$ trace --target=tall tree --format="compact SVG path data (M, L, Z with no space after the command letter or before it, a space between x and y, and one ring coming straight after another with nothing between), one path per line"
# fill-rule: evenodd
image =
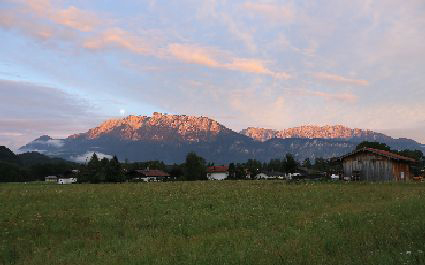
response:
M117 157L116 156L112 156L114 157L109 161L109 168L108 175L108 179L113 182L120 182L124 181L124 175L121 168L121 164L119 162Z
M86 170L83 175L84 180L88 181L92 183L95 183L97 178L96 174L100 169L100 162L96 153L93 153L93 154L88 163L86 167Z
M193 152L189 152L186 157L185 170L185 174L184 176L186 180L203 180L207 179L206 174L206 163L205 159L197 155Z
M229 166L229 177L227 178L232 179L236 179L236 168L234 163L230 163Z
M297 170L298 166L298 164L296 160L295 159L292 154L286 154L283 162L283 166L284 172L289 173L293 173Z

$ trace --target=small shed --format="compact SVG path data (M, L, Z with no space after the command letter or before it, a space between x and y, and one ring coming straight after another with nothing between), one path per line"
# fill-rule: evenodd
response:
M223 180L229 177L229 166L209 166L207 169L207 176L208 180Z
M148 169L144 170L135 170L128 173L129 176L135 181L143 181L147 182L156 181L162 181L166 180L170 178L170 174L160 170L153 170Z
M344 175L354 180L369 181L381 181L404 180L414 177L410 169L411 164L415 163L415 160L411 158L398 155L388 151L369 148L361 148L363 149L356 150L351 153L341 157L339 159L343 164Z

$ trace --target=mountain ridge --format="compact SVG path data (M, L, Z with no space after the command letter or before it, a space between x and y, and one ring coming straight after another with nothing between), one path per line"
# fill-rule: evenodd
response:
M296 127L288 128L280 130L257 127L249 127L240 131L240 133L248 136L258 141L262 141L263 142L275 138L283 139L294 138L321 139L353 139L360 138L372 140L387 140L392 139L392 137L368 129L352 128L342 125L325 125L321 126L317 125L303 125Z
M353 150L358 143L365 140L373 140L383 142L395 149L419 149L425 151L425 147L421 144L409 139L395 139L384 134L374 132L369 130L353 129L341 125L329 126L317 126L309 125L291 128L279 131L271 129L255 128L248 128L239 133L232 130L212 119L200 116L172 115L155 112L152 116L135 116L131 115L120 119L110 119L84 133L73 134L64 139L53 139L49 136L45 135L20 148L20 152L38 151L44 154L60 157L75 161L94 152L106 155L117 155L120 160L138 161L153 160L162 160L169 163L182 162L188 152L193 151L205 157L207 161L219 163L243 162L251 158L263 161L281 157L287 153L293 153L298 160L320 157L327 158L344 154Z

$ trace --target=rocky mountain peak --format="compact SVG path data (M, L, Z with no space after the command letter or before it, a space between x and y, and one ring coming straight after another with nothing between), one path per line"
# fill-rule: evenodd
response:
M180 115L163 114L155 111L152 116L135 116L131 115L120 119L111 119L104 122L99 126L89 130L87 133L73 135L68 138L73 139L97 139L103 136L112 136L124 140L138 141L141 140L178 140L193 141L197 142L210 140L215 137L220 133L232 131L217 122L207 117L203 117Z
M250 127L241 131L241 133L250 137L258 141L266 141L275 138L283 139L292 138L306 138L311 139L315 138L324 139L343 139L362 138L374 140L384 139L391 138L385 135L368 130L364 130L356 128L352 129L342 125L326 125L322 126L312 125L306 125L302 126L280 130L257 128Z
M35 140L38 141L48 141L53 139L48 135L43 135L41 136L37 139Z

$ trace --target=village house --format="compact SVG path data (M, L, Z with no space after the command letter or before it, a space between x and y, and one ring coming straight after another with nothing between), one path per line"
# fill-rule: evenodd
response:
M57 182L58 179L57 176L47 176L46 178L45 176L45 181L48 182Z
M258 173L255 177L255 179L266 179L264 180L273 179L284 179L286 175L287 174L280 172L275 171L271 172L262 172Z
M208 180L223 180L229 177L229 166L209 166L207 169L207 176Z
M370 181L380 181L403 180L409 179L413 177L413 174L410 169L411 164L415 163L415 160L411 158L392 153L388 151L369 148L362 148L339 158L339 161L342 161L343 165L344 176L353 180Z
M142 181L146 182L157 181L162 181L166 180L170 178L170 174L166 172L159 170L154 170L146 169L144 170L136 170L130 171L130 172L126 174L134 181Z

